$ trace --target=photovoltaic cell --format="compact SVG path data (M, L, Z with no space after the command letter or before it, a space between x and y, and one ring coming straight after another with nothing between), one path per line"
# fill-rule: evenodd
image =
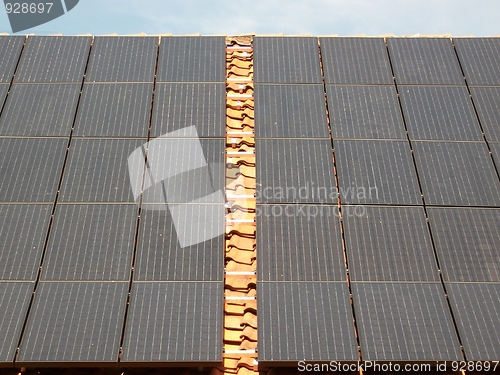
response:
M341 202L349 204L361 204L365 203L418 205L422 204L416 172L412 161L410 147L406 141L370 141L355 140L351 141L334 141L338 172Z
M153 82L158 48L158 37L124 37L113 36L111 37L95 37L93 45L86 78L86 82Z
M438 256L444 280L452 282L500 282L500 260L498 256L498 249L500 245L500 210L496 209L443 208L428 208L429 219Z
M29 36L27 40L15 78L15 82L22 83L33 83L82 82L88 58L92 37L50 36Z
M55 199L68 142L67 139L13 139L5 138L0 140L0 168L2 175L0 182L0 202L48 202L53 203Z
M0 263L2 266L0 269L0 280L36 280L38 269L40 265L40 260L43 250L52 211L52 205L16 205L4 204L0 206L0 242L2 245L0 248Z
M454 38L454 43L464 72L469 85L500 85L500 40L497 38Z
M333 86L327 85L327 92L330 120L333 138L366 139L406 139L406 134L396 92L394 86Z
M0 135L7 136L69 136L73 123L80 91L80 84L14 84L9 95L9 99L6 104L0 122Z
M355 311L363 358L365 360L405 361L462 360L460 347L450 312L447 305L441 284L435 283L361 283L357 282L352 284Z
M9 88L10 85L8 84L0 84L0 111L4 104Z
M337 197L333 172L333 165L331 145L330 141L265 139L258 141L256 145L257 161L256 167L257 175L257 202L262 203L337 203Z
M447 288L452 308L463 344L466 357L470 361L478 361L485 360L489 361L500 357L500 284L460 283L455 284L447 284Z
M147 83L145 84L86 84L84 87L75 127L74 136L116 137L147 137L152 99L153 83Z
M352 311L350 305L348 288L346 282L261 282L257 291L259 306L258 320L259 334L259 363L310 361L315 360L330 361L335 360L354 361L358 359L356 340L354 334Z
M2 36L0 39L0 50L2 53L0 56L0 83L10 83L14 74L16 66L18 62L23 46L25 40L25 36Z
M324 89L322 85L267 85L257 84L255 88L255 121L256 137L263 138L329 138L329 135L324 94Z
M438 270L427 225L423 208L419 207L380 207L366 206L363 215L344 215L344 222L345 237L351 280L356 281L439 281Z
M324 37L320 38L322 61L326 83L341 84L393 84L393 78L390 64L383 38L342 38L334 37L332 38Z
M152 136L158 136L190 126L195 126L199 137L217 137L221 138L225 136L226 96L226 88L224 83L200 83L164 84L158 83L156 86L152 125L151 132Z
M318 39L313 37L254 37L254 66L255 82L260 83L313 83L322 84L322 79L320 69Z
M78 282L41 282L38 287L20 348L17 363L26 365L51 362L56 366L65 364L107 362L117 362L128 290L128 283Z
M224 37L216 36L214 37L198 36L192 37L162 37L161 42L158 66L157 82L225 82L226 70L226 45Z
M484 139L471 101L466 87L450 86L446 87L440 86L399 86L399 91L410 138L417 140L451 140L478 141Z
M223 284L211 282L157 282L153 283L133 282L130 305L127 320L121 363L136 363L152 364L156 362L175 362L177 366L182 363L205 363L222 361L223 293Z
M413 147L418 170L426 203L432 205L473 206L500 206L500 184L485 143L459 142L413 142Z
M446 38L388 38L387 41L396 79L398 84L438 84L461 85L465 84L457 58L450 40Z
M42 280L59 280L66 281L89 280L94 281L128 280L130 276L130 271L134 246L138 209L135 205L85 205L81 204L73 205L64 204L57 207L42 271Z
M291 205L273 206L260 206L261 214L257 219L257 252L259 281L344 281L346 278L338 209L334 206L301 206Z
M0 282L0 336L3 338L0 341L0 364L10 362L12 366L20 334L23 326L33 290L34 283L28 282Z
M488 141L500 142L500 108L498 104L500 101L500 87L472 87L470 88L472 96L485 136Z
M109 139L73 139L71 145L63 179L61 194L59 198L59 202L134 202L131 184L136 182L130 180L129 172L128 157L136 148L141 147L145 140ZM135 177L142 182L142 174Z
M494 160L495 165L498 172L500 173L500 143L489 143L490 147Z

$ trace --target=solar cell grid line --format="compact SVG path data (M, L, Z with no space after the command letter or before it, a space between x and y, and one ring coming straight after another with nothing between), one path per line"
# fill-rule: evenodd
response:
M259 281L344 281L346 277L339 214L337 206L320 206L310 205L306 206L286 205L260 205L259 210L261 215L257 216L257 252L258 266L257 275Z
M493 157L494 163L496 167L497 172L500 176L500 143L490 143L489 146Z
M348 86L326 85L329 109L329 115L333 138L358 139L406 139L406 134L402 116L399 107L396 91L393 86Z
M500 229L498 225L500 221L500 209L457 208L438 208L428 207L428 216L432 231L437 254L439 259L443 278L445 282L500 282L500 272L497 249L500 245Z
M389 61L387 56L385 44L383 38L335 37L320 37L320 41L325 83L332 84L393 85L393 78Z
M454 38L453 41L460 63L465 74L468 85L473 86L500 86L500 40L497 38Z
M2 266L0 269L0 280L26 280L33 281L36 279L43 250L52 210L52 206L48 204L39 204L35 205L21 204L0 204L0 263Z
M346 282L260 282L257 288L259 340L259 364L266 366L281 363L303 361L358 361L358 354L349 298L349 291Z
M151 131L151 136L158 136L187 127L195 125L197 131L198 137L204 137L225 138L225 108L226 88L224 83L157 83L156 88Z
M8 282L0 281L0 337L3 337L0 341L0 366L7 365L12 366L17 347L19 337L24 323L24 319L27 312L30 301L34 282Z
M354 282L352 286L355 310L363 360L410 361L463 360L459 343L451 315L446 302L444 292L440 283L380 283Z
M417 167L420 178L425 199L427 205L460 206L491 206L496 207L500 206L500 183L485 142L424 142L416 141L412 143Z
M222 361L223 291L223 282L139 282L135 281L132 285L130 304L123 345L123 354L120 362L122 366L132 365L136 366L141 365L145 367L169 363L177 367L183 364L204 364L211 366Z
M463 86L408 86L398 85L399 91L410 139L415 140L450 140L477 141L484 140L467 88Z
M0 84L0 114L1 116L3 106L9 90L10 86L9 84Z
M80 36L28 36L15 78L14 82L19 83L58 83L81 82L83 78L92 39L92 37Z
M87 71L86 82L154 82L154 77L159 38L157 37L140 37L136 36L128 37L123 36L99 37L94 37L94 41Z
M398 84L434 85L464 85L464 79L450 39L446 38L388 38L387 43L390 53L390 57L394 71L396 80Z
M317 38L311 37L254 37L254 77L256 83L311 83L322 84L322 79L320 69L318 42Z
M449 283L447 286L450 301L457 323L458 329L463 341L463 345L466 356L469 361L488 361L499 358L500 352L500 284L496 283Z
M469 87L479 119L485 135L485 139L489 142L500 142L500 109L498 105L500 101L500 87Z
M427 226L425 213L423 207L396 207L364 206L363 215L346 214L343 218L346 245L349 263L350 277L352 281L419 281L440 282L439 275L429 231ZM344 210L349 213L349 205Z
M41 282L37 289L32 308L28 318L26 330L21 343L16 363L17 367L33 367L37 365L51 363L56 367L69 366L117 366L121 333L127 297L128 282Z
M255 132L257 138L329 138L328 126L325 107L323 85L281 85L257 84L255 87Z
M0 83L10 83L12 79L22 51L25 43L26 37L22 36L0 36L0 50L2 53L0 56Z
M157 82L225 82L226 73L226 48L225 37L221 36L172 36L161 38L160 54L158 61L158 65Z
M49 84L13 84L0 119L0 136L69 136L72 126L78 102L81 84Z

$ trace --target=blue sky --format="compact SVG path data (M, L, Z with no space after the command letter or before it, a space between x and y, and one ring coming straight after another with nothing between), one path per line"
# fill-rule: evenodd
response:
M488 36L500 34L500 0L347 0L260 0L256 1L196 0L171 1L167 0L82 0L70 13L43 25L25 31L19 34L34 33L40 35L61 33L66 35L87 34L99 35L112 33L125 34L144 32L148 34L182 34L199 33L207 35L218 34L240 34L253 33L262 34L275 33L325 35L331 34L348 35L366 34L370 35L393 34L397 35L422 34L440 34ZM12 33L5 10L0 10L0 32ZM30 0L11 0L21 2Z

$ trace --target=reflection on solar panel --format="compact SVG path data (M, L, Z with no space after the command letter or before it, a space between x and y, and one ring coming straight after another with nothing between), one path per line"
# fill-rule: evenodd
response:
M500 108L498 104L500 101L500 87L470 87L471 92L479 118L487 140L495 142L500 142Z
M81 84L14 84L12 87L0 121L0 135L7 136L69 136L72 127L79 96L80 88Z
M455 38L454 43L464 72L469 85L500 85L500 40L497 38Z
M491 358L499 358L500 354L500 331L496 328L500 326L500 284L486 284L463 283L459 284L448 284L447 288L452 307L463 343L465 354L469 361L489 360Z
M387 361L424 361L430 358L434 360L461 360L460 347L441 284L435 283L363 283L355 282L352 287L357 324L361 345L364 360L373 360L382 358Z
M410 138L417 140L453 140L476 141L482 140L483 138L468 91L466 87L445 87L399 86L399 91Z
M10 83L14 74L15 69L19 59L23 46L25 40L25 36L2 36L0 39L0 51L2 51L0 58L0 83Z
M393 80L390 63L388 57L385 44L383 38L335 38L320 38L322 60L326 84L345 84L393 84Z
M132 288L130 306L127 321L121 362L124 366L128 363L142 363L146 366L156 363L175 362L175 366L179 366L184 362L194 362L199 363L222 362L222 332L223 286L222 282L167 282L134 282Z
M327 91L328 103L330 110L329 114L332 130L332 134L334 138L365 139L406 139L406 134L395 88L388 86L333 86L327 85Z
M485 143L459 142L413 142L414 153L426 203L432 205L471 206L500 206L500 184Z
M39 284L29 318L25 334L20 347L18 359L19 365L34 365L41 362L74 363L80 363L84 365L106 362L117 362L128 290L128 283L76 282L43 282Z
M306 360L321 360L326 361L337 360L354 361L358 359L356 344L349 300L349 291L345 282L283 282L277 283L261 282L258 289L258 299L259 303L258 324L260 334L259 341L259 362L267 365L273 362L288 362Z
M15 78L15 82L22 83L27 83L82 82L83 77L88 58L92 37L70 37L34 36L30 36L27 40Z
M345 236L351 280L356 281L439 281L430 235L427 226L423 209L419 207L374 207L366 206L363 211L363 215L344 215Z

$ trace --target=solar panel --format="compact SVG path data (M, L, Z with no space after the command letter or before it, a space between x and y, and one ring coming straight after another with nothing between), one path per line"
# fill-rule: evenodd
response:
M0 179L0 202L54 202L63 165L68 139L16 139L2 138L0 142L0 169L2 173L2 179Z
M260 83L322 83L322 78L320 70L318 39L313 37L255 37L253 42L254 50L254 65L255 82Z
M497 249L500 245L500 229L497 225L500 221L500 210L496 209L443 208L429 208L428 213L435 245L444 279L451 282L500 282L500 272Z
M255 88L255 119L256 137L265 138L329 138L328 124L327 122L324 89L322 85L267 85L257 84Z
M85 282L41 282L38 287L16 363L20 366L28 365L33 366L38 363L51 363L57 367L66 364L92 364L106 362L117 363L129 284L125 282Z
M18 62L23 46L25 40L25 36L2 36L0 39L0 51L2 51L0 58L0 83L10 83L14 74L16 66Z
M257 218L257 243L258 273L259 281L342 281L346 279L338 208L334 206L320 206L272 205L258 207L260 214Z
M343 203L350 204L368 203L417 205L422 204L417 178L408 143L404 141L372 141L355 140L351 141L334 141L340 188L340 197Z
M500 353L500 284L492 284L459 283L455 284L447 284L447 290L449 294L450 301L460 334L464 348L465 354L469 361L478 361L483 360L490 361L499 357ZM490 363L492 370L495 363Z
M426 221L425 215L422 207L381 207L365 206L363 211L357 210L358 214L344 215L344 223L345 237L351 280L356 281L439 281L438 270Z
M330 141L266 139L258 141L256 145L257 161L256 165L257 181L257 202L262 203L332 203L337 202L337 195L334 177L331 145Z
M499 174L500 172L500 143L490 143L489 145L494 159L494 163Z
M348 288L346 282L260 282L257 291L257 298L259 302L258 318L259 336L259 363L264 365L287 362L308 361L332 361L336 360L353 361L358 360L357 345L354 333L352 313L350 305Z
M0 207L0 243L3 245L0 248L0 263L2 266L0 269L0 280L35 280L37 276L40 260L44 247L48 228L52 211L52 205L32 205L2 204Z
M69 153L69 157L66 166L63 179L63 183L59 200L61 202L135 202L130 183L136 182L130 180L129 173L128 157L135 149L142 146L145 140L107 139L73 139ZM138 176L141 181L143 176Z
M111 37L95 37L93 45L86 78L86 82L153 82L158 48L158 37L124 37L113 36Z
M134 282L132 286L131 298L124 339L123 348L122 365L129 363L149 365L156 363L175 362L176 367L184 363L206 363L222 361L223 293L223 282L146 282Z
M14 84L9 95L9 99L6 104L0 122L0 135L7 136L69 136L72 127L80 91L80 84Z
M327 85L327 92L330 120L333 138L382 139L406 139L406 133L399 105L396 91L394 86L333 86Z
M148 281L221 281L223 277L224 253L224 220L225 210L223 204L183 204L185 205L164 206L163 210L159 210L157 206L143 205L141 216L135 267L135 280Z
M320 39L322 62L326 83L343 84L393 84L393 78L390 64L384 40L383 38L354 38L322 37Z
M500 85L500 40L497 38L455 38L453 41L468 83L470 85Z
M454 86L445 87L399 86L399 91L410 138L418 140L452 140L475 141L482 140L483 138L467 88Z
M122 280L129 280L134 245L138 208L134 205L86 205L82 204L70 205L63 204L57 207L42 271L42 280L76 281L81 280L101 281Z
M162 37L158 65L157 82L225 82L226 70L226 47L225 38L221 36L207 37L196 36L194 37Z
M7 94L9 90L9 84L0 84L0 113L5 101Z
M88 58L92 37L50 36L28 36L26 43L15 78L15 82L22 83L41 83L48 82L52 83L61 82L82 82Z
M0 282L0 336L3 338L0 341L0 364L4 363L8 363L12 366L19 339L33 291L34 283L28 282Z
M459 142L413 142L414 153L425 199L427 204L434 205L469 206L500 206L500 184L485 143Z
M458 360L462 359L460 347L450 312L447 305L441 284L435 283L363 283L357 282L352 284L355 312L361 347L361 352L364 360L407 361Z
M487 140L489 141L500 142L500 109L498 105L500 101L500 87L471 87L470 89L479 118Z
M439 84L462 85L464 84L463 76L450 39L444 38L388 38L387 41L396 79L398 84Z
M113 137L147 137L152 99L153 83L146 84L86 84L84 87L75 127L74 136L80 136Z
M226 95L226 86L222 83L204 83L160 84L159 82L156 86L151 135L158 136L190 126L195 126L199 137L217 137L221 138L225 136L225 131L226 111L225 107Z

